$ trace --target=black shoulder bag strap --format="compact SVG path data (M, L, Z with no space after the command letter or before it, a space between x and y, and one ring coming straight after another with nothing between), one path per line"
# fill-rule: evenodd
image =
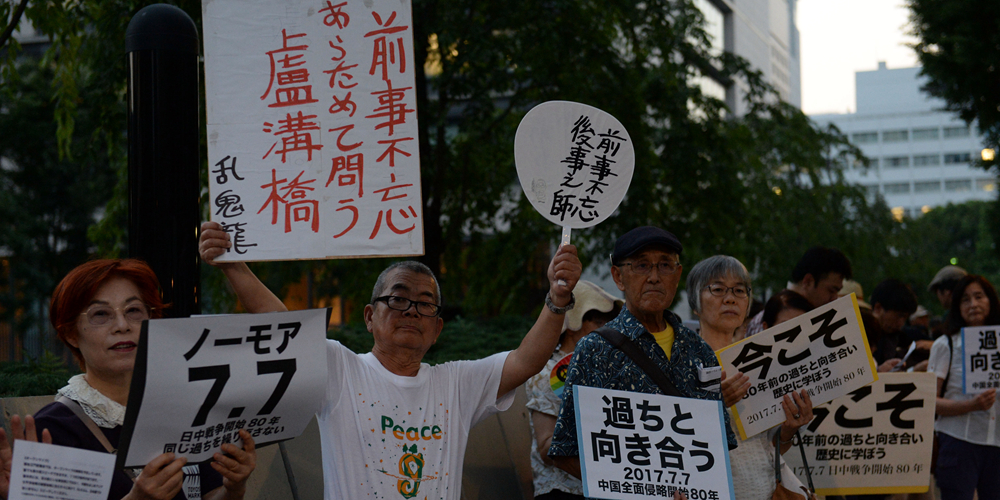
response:
M950 372L952 360L953 350L953 342L950 334L945 333L949 350L949 368L943 381L941 390L937 394L938 397L944 397L944 392L946 391L948 382L950 378Z
M679 397L686 397L676 387L672 380L658 368L652 360L630 339L620 332L612 328L604 326L595 331L616 348L620 350L636 363L656 384L664 394Z
M60 395L55 398L56 401L70 409L84 424L93 434L103 447L111 454L117 454L117 450L111 444L107 438L94 421L88 416L77 402L64 396ZM133 482L137 479L135 473L129 469L125 469L124 472Z

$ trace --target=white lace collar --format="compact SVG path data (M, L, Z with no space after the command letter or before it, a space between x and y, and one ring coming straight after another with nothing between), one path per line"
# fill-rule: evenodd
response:
M70 378L67 386L59 389L58 394L78 402L87 416L91 418L99 427L112 428L123 425L126 407L112 400L95 389L87 382L84 374L79 374Z

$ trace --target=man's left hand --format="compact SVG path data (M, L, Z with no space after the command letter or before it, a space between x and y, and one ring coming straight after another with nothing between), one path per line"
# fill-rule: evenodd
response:
M561 245L549 265L547 273L550 284L550 289L549 293L553 303L558 307L566 306L571 301L571 293L580 278L582 271L582 265L577 254L577 248L572 245Z

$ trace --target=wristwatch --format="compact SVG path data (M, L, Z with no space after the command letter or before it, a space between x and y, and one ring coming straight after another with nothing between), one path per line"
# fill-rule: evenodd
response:
M557 314L564 314L575 307L575 297L571 292L571 300L566 306L560 307L556 306L552 301L551 296L548 292L545 298L545 304L552 313Z

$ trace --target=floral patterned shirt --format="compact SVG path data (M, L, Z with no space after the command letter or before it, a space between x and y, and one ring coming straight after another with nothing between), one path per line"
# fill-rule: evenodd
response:
M578 342L567 375L567 380L562 394L563 404L555 428L548 456L579 456L572 386L579 385L652 394L662 394L655 382L623 352L610 344L596 332L588 335ZM676 334L669 360L654 338L631 312L625 307L616 319L605 325L617 330L635 342L674 383L681 394L693 398L722 401L721 392L702 388L699 383L699 368L718 366L718 361L712 349L694 332L683 326L678 316L669 311L664 311L664 317ZM729 412L724 412L729 449L737 448L737 439L732 429Z

